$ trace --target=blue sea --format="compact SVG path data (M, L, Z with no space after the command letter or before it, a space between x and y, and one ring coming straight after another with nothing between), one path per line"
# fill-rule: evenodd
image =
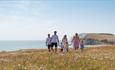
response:
M23 49L40 49L47 48L45 45L45 41L0 41L0 51L11 51Z
M41 41L37 40L38 41L33 41L27 40L29 41L0 41L0 51L13 51L23 49L45 49L48 47L45 45L45 41ZM95 47L100 46L102 45L85 45L85 47ZM71 47L73 46L68 46Z

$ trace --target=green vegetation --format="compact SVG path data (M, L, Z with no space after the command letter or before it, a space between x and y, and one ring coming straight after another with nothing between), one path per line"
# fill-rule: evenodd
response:
M83 33L79 35L81 39L84 39L86 45L97 45L106 44L111 45L115 45L115 35L114 34L104 33Z
M108 46L106 47L101 47L89 48L85 48L85 50L82 54L80 51L73 51L73 49L72 49L67 53L61 54L63 53L49 53L45 50L33 50L25 51L9 52L1 52L0 55L0 70L115 70L115 46Z

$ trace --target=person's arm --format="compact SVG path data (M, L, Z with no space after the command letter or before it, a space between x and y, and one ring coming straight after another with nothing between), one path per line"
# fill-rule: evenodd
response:
M71 45L72 44L74 40L74 36L71 41Z
M59 37L57 36L58 44L59 42Z
M59 47L59 39L57 35L58 45Z
M80 44L80 39L78 35L78 40Z
M51 43L52 37L50 37L50 45Z
M68 39L66 40L67 46L69 46L69 44Z
M52 40L53 36L51 36L50 39L50 43L52 43Z

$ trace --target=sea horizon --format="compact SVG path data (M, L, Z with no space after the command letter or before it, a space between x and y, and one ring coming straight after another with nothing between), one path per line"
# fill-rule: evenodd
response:
M13 51L23 49L41 49L46 48L45 43L45 41L41 40L0 40L0 51Z
M47 49L47 46L45 44L45 40L0 40L0 49L1 53L3 51L15 51L25 49ZM100 45L85 45L85 47L97 47L102 46ZM68 46L71 48L72 48L72 46ZM104 46L105 46L107 45L102 45ZM57 47L60 48L60 46Z

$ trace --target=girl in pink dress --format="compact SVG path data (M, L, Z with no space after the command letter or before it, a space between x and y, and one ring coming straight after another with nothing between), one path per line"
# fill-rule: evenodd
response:
M72 43L75 50L78 50L80 41L78 34L76 33L72 40Z

